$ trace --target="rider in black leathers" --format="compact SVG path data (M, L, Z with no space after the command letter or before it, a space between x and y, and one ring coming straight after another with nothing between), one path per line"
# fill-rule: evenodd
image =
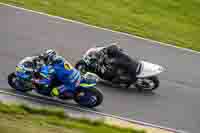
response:
M115 44L111 44L113 45L110 45L106 47L100 51L98 52L100 57L100 58L104 58L104 61L107 62L111 61L111 59L114 59L114 61L112 62L115 67L116 65L116 70L117 68L117 67L121 67L128 70L130 77L133 83L134 82L137 80L136 77L136 71L138 67L139 63L136 61L132 59L126 54L124 53L120 47Z

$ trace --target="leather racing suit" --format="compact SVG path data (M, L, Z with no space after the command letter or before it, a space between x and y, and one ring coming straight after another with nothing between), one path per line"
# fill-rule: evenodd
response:
M136 71L139 64L138 62L132 59L121 50L118 46L114 45L110 45L106 47L100 51L98 52L102 55L99 57L104 58L105 63L106 62L108 62L112 59L113 59L115 60L111 63L115 63L112 65L116 66L116 68L117 70L117 67L121 67L128 70L131 80L134 82L137 80L136 77Z
M77 86L79 86L81 80L81 76L79 71L76 69L68 62L63 58L61 56L57 56L52 63L43 67L41 67L45 69L41 69L40 75L41 75L45 78L37 80L36 79L35 83L45 86L45 84L47 88L44 88L43 91L48 95L53 96L57 96L61 97L64 96L68 97L72 96ZM55 80L60 82L61 83L57 86L51 86L52 82L56 81ZM48 72L51 71L53 72ZM54 88L51 88L52 87Z
M68 95L71 93L72 94L79 85L81 81L81 75L79 71L75 68L67 61L63 59L61 58L63 57L58 57L58 59L55 59L55 60L52 65L55 71L55 75L57 80L61 82L64 85L59 86L58 89L60 94L65 95L65 94Z

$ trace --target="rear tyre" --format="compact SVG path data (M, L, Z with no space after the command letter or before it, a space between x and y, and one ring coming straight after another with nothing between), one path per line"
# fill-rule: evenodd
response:
M160 84L160 82L157 76L155 76L151 77L142 79L138 79L138 81L136 81L135 86L138 90L140 92L150 92L158 88Z
M103 95L101 91L99 89L95 88L96 89L92 88L90 89L81 89L76 92L74 98L75 102L76 102L80 105L86 107L91 108L95 107L99 105L103 102Z

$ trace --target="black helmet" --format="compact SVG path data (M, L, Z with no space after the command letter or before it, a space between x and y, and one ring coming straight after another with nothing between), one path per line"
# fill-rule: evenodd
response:
M111 53L112 55L112 51L116 51L120 50L120 47L115 43L111 43L113 44L110 44L104 48L104 53L109 54Z

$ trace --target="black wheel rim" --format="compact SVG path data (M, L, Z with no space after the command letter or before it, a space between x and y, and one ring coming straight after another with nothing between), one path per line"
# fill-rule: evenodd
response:
M151 90L155 87L155 83L150 79L144 79L139 83L137 83L139 86L145 90Z
M86 106L92 106L96 104L98 99L96 95L94 95L90 92L81 92L77 94L78 98L79 104Z

